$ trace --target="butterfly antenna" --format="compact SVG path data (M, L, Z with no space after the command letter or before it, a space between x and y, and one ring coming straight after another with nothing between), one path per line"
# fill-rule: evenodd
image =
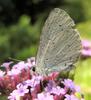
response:
M11 57L8 57L8 59L14 61L19 62L23 60L19 60Z

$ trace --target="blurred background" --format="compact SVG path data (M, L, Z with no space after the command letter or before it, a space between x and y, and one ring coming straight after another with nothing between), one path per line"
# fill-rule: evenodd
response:
M8 60L9 57L15 58L17 59L24 60L32 56L36 56L37 50L39 43L39 39L42 27L49 13L53 8L58 7L64 9L74 20L76 24L76 28L79 30L82 39L86 39L90 40L91 38L91 0L49 0L0 0L0 63L2 63ZM80 67L77 67L75 75L75 80L76 84L80 85L83 93L85 94L85 100L91 100L91 58L89 58L84 60L79 61L78 65L76 65Z

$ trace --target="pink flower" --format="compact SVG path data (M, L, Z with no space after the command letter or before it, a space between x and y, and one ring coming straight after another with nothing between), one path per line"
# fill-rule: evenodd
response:
M35 66L35 57L30 57L32 58L28 58L27 61L31 66Z
M39 93L37 96L37 99L34 100L54 100L52 95L51 95L48 93L41 92L43 93Z
M51 94L60 95L61 94L65 94L65 90L59 86L56 86L56 83L53 81L49 81L49 82L46 88L45 87L45 91L50 93Z
M90 48L91 46L91 41L87 40L83 39L85 40L82 40L82 44L83 48Z
M83 47L81 52L82 56L82 58L90 57L91 55L91 41L87 40L82 40L82 47Z
M29 89L26 88L28 87L21 84L18 84L17 86L17 90L16 91L19 96L23 96L30 91L29 90Z
M7 75L13 76L11 75L17 75L21 73L21 71L17 69L12 69L12 70L7 72Z
M74 87L74 84L72 80L70 79L65 79L63 83L64 83L64 85L70 88Z
M66 94L65 97L66 97L65 100L77 100L79 99L74 96L75 95L70 95Z
M33 59L27 59L30 60L26 62L22 61L13 66L11 70L7 72L5 73L7 73L4 78L5 80L4 84L3 89L5 88L7 91L7 88L11 90L15 89L11 94L10 92L10 96L7 98L10 100L17 100L17 99L18 98L21 98L25 100L31 100L29 99L34 100L78 100L76 96L75 97L75 93L80 91L79 87L74 84L72 80L68 79L66 79L58 78L58 74L60 73L56 72L50 73L50 75L49 75L45 77L46 76L41 76L37 74L38 73L31 71L30 73L30 69L34 66L32 65L35 65L35 60ZM2 77L4 74L2 75L1 73ZM16 86L16 90L15 88ZM81 96L80 98L82 98ZM3 85L3 82L2 83ZM20 82L22 83L19 83ZM18 100L19 100L21 99L19 99Z
M52 91L51 89L50 93L58 95L63 94L65 94L66 93L64 89L59 87L60 86L55 86L57 87L52 87Z
M42 81L42 76L33 76L31 80L32 86L33 87L34 87L39 84L40 84L41 79Z
M12 60L11 62L7 62L2 64L1 66L3 66L7 68L8 68L11 63L13 63Z
M16 100L17 92L17 90L14 90L11 94L10 92L10 96L8 96L8 99L11 100Z
M0 78L2 78L5 74L5 72L0 70Z
M82 52L82 55L87 56L91 56L91 49L86 50L84 49L80 52Z
M16 69L21 70L25 68L25 64L24 61L22 61L18 63L13 66L13 69Z
M81 90L76 86L75 85L73 81L69 79L65 79L63 83L66 87L70 88L73 92L77 92Z

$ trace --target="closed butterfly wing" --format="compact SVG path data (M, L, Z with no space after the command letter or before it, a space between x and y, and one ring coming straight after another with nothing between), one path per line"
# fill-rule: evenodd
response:
M69 68L70 65L72 65L78 60L81 48L81 42L79 34L75 28L74 30L74 25L75 25L73 21L68 14L64 11L58 8L55 8L50 14L44 25L40 39L40 44L37 55L36 60L36 70L39 74L44 75L48 74L54 71L61 71Z

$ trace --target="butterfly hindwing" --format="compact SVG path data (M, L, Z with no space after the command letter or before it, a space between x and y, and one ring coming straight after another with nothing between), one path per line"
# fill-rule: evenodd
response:
M79 34L76 29L74 29L75 24L74 23L72 19L70 17L65 11L58 8L55 8L50 14L44 25L40 39L40 44L37 55L36 62L36 71L41 74L43 75L48 74L51 72L56 71L60 71L65 69L76 62L78 59L80 52L81 46L81 42Z

